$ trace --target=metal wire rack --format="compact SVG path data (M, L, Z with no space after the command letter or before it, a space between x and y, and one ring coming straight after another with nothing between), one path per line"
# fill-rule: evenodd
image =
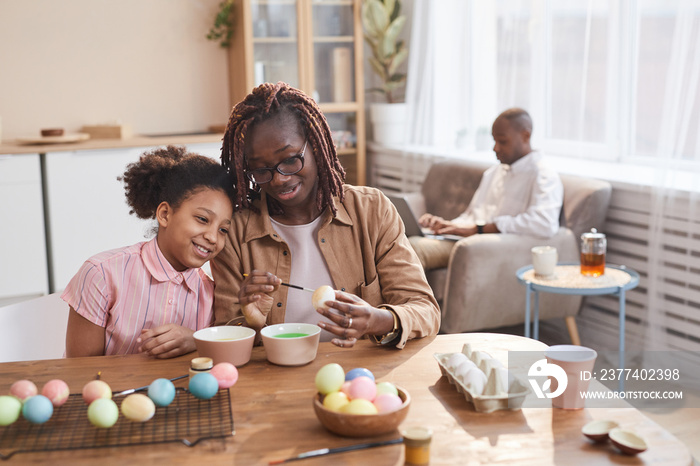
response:
M120 415L116 424L108 429L97 428L90 423L87 416L87 405L80 394L71 394L64 405L55 409L51 418L45 424L31 424L22 417L9 426L0 427L0 459L10 459L15 453L141 445L169 442L180 442L191 447L203 440L228 437L234 435L234 428L229 389L220 390L214 397L208 400L201 400L196 398L183 388L178 388L174 400L168 407L157 407L153 418L145 422L134 422ZM115 400L120 407L123 397L119 400Z

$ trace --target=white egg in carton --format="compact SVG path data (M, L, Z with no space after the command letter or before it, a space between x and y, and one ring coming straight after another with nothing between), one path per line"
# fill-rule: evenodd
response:
M529 387L513 376L501 363L486 352L473 350L470 344L465 344L461 353L435 353L434 355L442 372L461 394L463 393L467 401L472 402L477 412L490 412L506 409L520 409L529 391Z

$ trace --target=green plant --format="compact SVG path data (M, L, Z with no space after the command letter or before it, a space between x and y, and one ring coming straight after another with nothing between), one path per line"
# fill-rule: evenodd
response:
M223 0L219 5L219 10L214 19L214 23L206 37L210 40L215 41L219 41L221 47L228 48L233 34L233 22L234 0Z
M407 57L408 52L403 40L399 40L398 37L407 19L400 12L401 5L399 0L364 0L362 7L362 22L365 33L364 37L371 49L372 55L369 59L372 68L381 79L383 83L382 87L369 90L385 94L387 102L392 103L397 99L394 93L404 85L406 80L406 74L397 72L398 67Z

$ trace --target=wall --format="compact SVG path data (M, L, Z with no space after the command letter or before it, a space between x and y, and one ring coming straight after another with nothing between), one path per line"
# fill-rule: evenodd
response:
M71 132L86 124L110 123L118 120L132 125L135 132L144 134L199 131L213 124L225 124L229 114L226 52L215 43L207 40L206 36L220 0L61 0L1 0L0 5L0 112L3 139L39 136L39 128L62 127Z

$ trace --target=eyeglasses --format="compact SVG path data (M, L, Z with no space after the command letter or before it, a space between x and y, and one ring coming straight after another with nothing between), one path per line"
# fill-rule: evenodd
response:
M304 155L308 140L306 141L300 153L283 160L271 168L266 167L247 171L245 173L246 177L251 181L259 185L270 182L273 178L275 171L283 175L287 176L295 174L302 170L304 166Z

